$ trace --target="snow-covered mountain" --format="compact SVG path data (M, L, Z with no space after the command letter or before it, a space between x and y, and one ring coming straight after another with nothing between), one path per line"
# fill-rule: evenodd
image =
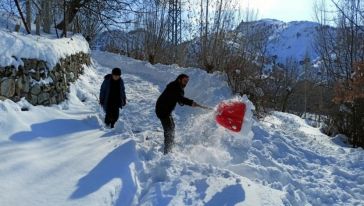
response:
M242 22L237 28L238 31L242 31L248 26L251 32L258 31L263 31L270 35L268 36L267 51L267 55L272 57L274 56L277 62L284 64L286 63L286 60L291 58L296 61L303 61L307 57L312 60L316 60L319 56L315 48L315 39L317 35L317 30L320 25L318 23L306 21L296 21L287 23L280 21L272 19L264 19L259 21L251 22Z
M268 39L266 49L265 55L273 60L277 63L285 64L288 59L298 62L302 61L307 57L313 62L317 61L319 57L315 47L315 39L317 35L318 23L306 21L298 21L286 23L284 22L272 19L265 19L257 21L240 23L236 30L243 33L248 32L252 35L259 32L264 32ZM105 32L99 35L95 40L94 47L102 50L106 50L106 45L113 45L121 50L125 51L133 47L137 47L136 43L143 44L142 31L125 32L121 31L113 31L109 32ZM196 57L196 53L199 49L199 39L194 39L183 43L189 49L187 61L189 65L195 65Z

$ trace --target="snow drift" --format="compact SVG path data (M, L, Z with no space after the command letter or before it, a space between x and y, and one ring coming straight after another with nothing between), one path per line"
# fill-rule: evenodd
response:
M25 35L20 33L13 32L11 33L0 29L0 66L4 67L13 65L16 69L19 65L23 65L21 58L34 59L42 60L47 62L48 68L52 69L59 61L59 59L64 58L71 55L79 52L88 53L90 52L89 46L87 42L82 35L75 35L69 38L54 39L45 37L29 35Z

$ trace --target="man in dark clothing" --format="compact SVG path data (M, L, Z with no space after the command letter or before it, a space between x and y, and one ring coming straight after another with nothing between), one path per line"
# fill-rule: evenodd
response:
M181 106L186 105L194 107L202 107L196 103L192 100L184 97L184 89L189 81L189 77L185 74L182 74L177 77L175 81L169 83L166 88L163 92L159 97L156 103L156 115L161 121L164 132L164 155L171 151L174 141L175 125L173 119L172 112L178 102Z
M99 99L102 106L106 114L105 118L105 122L106 126L111 126L109 127L114 128L115 122L118 120L119 116L119 108L121 109L122 107L126 105L126 99L124 83L121 77L121 70L118 68L114 68L111 74L106 75L100 89L100 97Z

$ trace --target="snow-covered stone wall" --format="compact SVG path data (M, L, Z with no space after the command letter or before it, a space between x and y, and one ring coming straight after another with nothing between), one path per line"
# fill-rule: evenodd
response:
M24 65L19 65L17 69L14 65L3 67L0 66L0 100L6 99L10 99L13 101L18 101L24 96L32 105L47 105L60 103L65 100L69 87L69 83L75 81L83 71L83 65L90 65L91 62L89 54L80 52L61 59L59 61L53 68L50 69L46 61L35 59L21 59Z
M83 71L83 65L91 65L89 44L82 35L77 34L67 38L57 38L51 35L43 36L26 35L22 33L10 32L0 28L0 100L7 99L18 101L24 97L33 105L47 105L59 103L66 99L69 83L75 81Z

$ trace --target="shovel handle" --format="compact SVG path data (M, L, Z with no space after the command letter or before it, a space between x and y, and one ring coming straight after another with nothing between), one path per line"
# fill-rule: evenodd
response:
M201 109L212 110L210 111L215 110L213 108L206 106L202 105L198 105L198 107L203 108Z

